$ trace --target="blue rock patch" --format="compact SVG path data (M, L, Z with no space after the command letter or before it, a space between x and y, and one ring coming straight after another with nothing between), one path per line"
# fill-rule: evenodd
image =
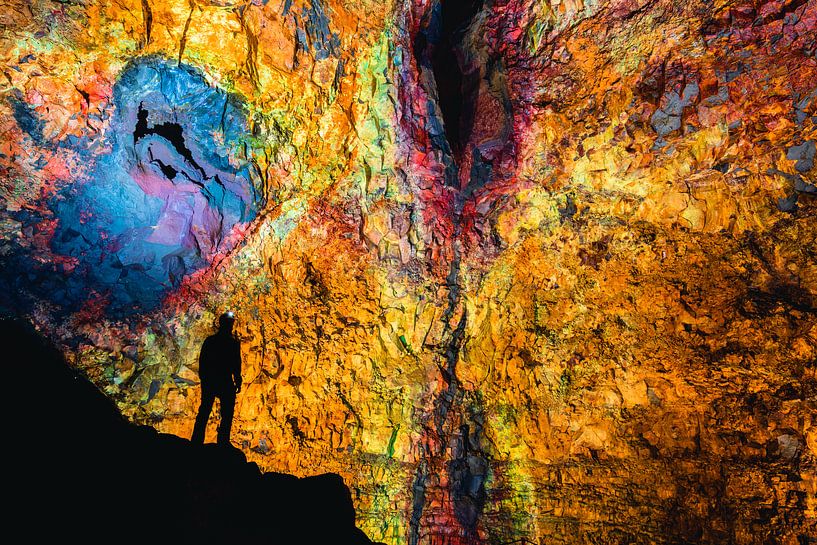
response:
M152 56L132 61L122 72L113 92L115 111L103 141L94 147L105 152L89 157L90 173L47 202L47 208L58 222L49 247L54 254L68 258L76 265L65 268L44 264L19 250L5 264L4 276L26 272L22 283L35 299L46 299L68 313L79 309L92 297L106 301L105 313L116 319L157 308L166 294L178 286L191 273L208 266L216 256L232 251L240 238L233 230L255 218L257 197L243 140L250 133L242 100L208 84L199 70ZM21 109L15 108L26 131L36 132L37 120ZM29 215L17 217L24 226L41 219ZM76 143L77 153L87 153L88 141ZM3 284L15 284L8 276Z

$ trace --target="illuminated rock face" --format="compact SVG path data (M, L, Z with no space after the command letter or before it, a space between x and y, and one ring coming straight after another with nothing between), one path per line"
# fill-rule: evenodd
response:
M815 2L677 2L417 1L140 2L13 3L2 8L7 89L2 103L2 307L33 319L135 421L189 437L199 399L197 350L223 308L235 309L243 349L245 386L237 404L233 441L263 468L302 475L337 471L352 488L360 525L376 541L411 544L532 542L575 543L804 543L816 535L817 262L813 253L817 79Z
M173 65L164 60L145 59L125 68L113 90L114 113L110 123L110 142L101 143L110 150L101 152L86 180L55 197L52 207L57 224L50 246L55 253L76 258L76 267L67 275L64 293L53 281L36 279L31 283L39 287L44 296L60 303L67 297L70 309L83 301L89 290L107 289L106 314L118 315L155 309L170 288L178 287L185 275L207 266L214 256L232 249L224 240L237 224L245 224L254 218L253 188L247 162L236 169L229 161L230 149L239 146L247 127L242 111L227 94L210 87L203 77L190 68ZM73 147L81 157L87 154L77 149L88 144L83 141Z

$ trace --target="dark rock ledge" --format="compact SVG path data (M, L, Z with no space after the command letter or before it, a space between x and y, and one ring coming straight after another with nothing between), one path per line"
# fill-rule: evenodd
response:
M181 438L129 423L106 396L65 362L62 355L25 322L0 319L0 335L4 373L3 414L11 428L4 442L4 492L10 508L3 534L24 543L197 544L366 544L373 543L355 525L355 514L349 490L338 475L328 474L305 478L275 473L261 473L255 463L248 463L241 450L211 444L198 447Z

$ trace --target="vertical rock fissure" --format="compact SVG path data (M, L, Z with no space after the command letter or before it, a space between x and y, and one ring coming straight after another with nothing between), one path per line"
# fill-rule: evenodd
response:
M485 0L439 0L427 9L412 42L412 51L420 71L427 75L421 79L430 87L426 89L432 101L428 131L431 144L442 153L442 161L445 165L445 181L447 186L458 187L462 186L460 170L467 152L477 110L477 103L482 74L478 58L466 37L483 7ZM465 165L465 173L470 176L470 167Z
M409 530L409 545L417 545L420 535L420 527L426 502L427 482L429 474L429 465L442 462L449 439L445 426L459 391L458 381L456 375L456 367L467 321L467 313L463 311L455 328L451 329L451 322L460 301L460 287L458 283L460 267L459 243L454 240L454 255L446 282L448 290L448 305L442 317L445 327L444 335L448 336L450 331L450 339L445 346L444 357L444 364L440 366L440 371L446 387L434 400L432 414L433 430L426 429L426 434L430 436L426 443L432 446L432 452L422 451L420 462L416 471L412 488L413 497L412 504L412 513Z
M464 390L457 376L457 366L465 340L468 314L462 303L461 270L461 247L463 199L460 195L456 206L452 261L446 280L448 291L448 304L442 316L444 327L443 337L448 339L444 346L440 371L445 387L434 400L430 424L426 428L427 440L424 444L432 446L431 453L423 449L412 485L412 514L409 523L409 545L417 545L421 534L422 516L428 499L427 480L434 469L446 473L453 515L462 528L467 543L478 543L477 525L485 503L486 494L484 485L489 463L488 457L481 449L481 436L484 419L482 405L472 392Z
M420 537L420 527L422 514L425 506L426 496L426 482L428 478L428 464L426 458L421 458L412 485L412 514L409 523L409 530L408 541L409 545L417 545Z
M180 41L178 59L178 65L181 66L184 52L186 45L187 35L192 19L193 14L196 8L196 4L195 1L191 0L189 4L190 6L190 11L187 18Z
M151 8L148 0L141 0L145 30L145 39L144 46L150 45L151 40L151 34L152 30L153 16Z
M438 103L443 119L446 136L456 161L460 156L464 146L467 142L475 106L473 92L475 74L465 72L461 58L464 45L463 39L467 30L475 17L482 9L484 0L440 0L438 17L432 19L430 24L438 27L428 34L437 37L436 43L432 43L431 64L435 79Z
M419 461L412 483L412 511L409 523L408 545L418 545L424 530L424 511L435 492L450 498L450 503L444 504L442 516L455 518L467 543L478 543L477 525L485 503L485 477L488 467L488 457L481 451L482 405L473 401L474 393L465 391L457 376L457 366L465 340L468 314L462 303L461 275L462 215L464 204L472 191L455 193L451 263L445 281L448 292L447 305L442 315L444 347L440 354L439 370L443 381L443 388L436 396L424 428L425 440L420 448ZM422 28L415 37L413 49L419 66L431 71L436 89L429 89L431 96L436 96L437 107L444 126L445 139L436 143L444 154L446 165L446 184L461 187L459 170L474 122L481 70L471 70L465 73L468 63L464 60L465 36L484 4L484 0L441 0L427 12ZM442 477L448 479L444 488L433 492L434 480Z

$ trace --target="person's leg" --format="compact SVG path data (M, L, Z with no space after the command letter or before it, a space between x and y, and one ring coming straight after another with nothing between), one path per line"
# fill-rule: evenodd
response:
M219 396L220 402L220 412L221 420L218 431L218 438L217 440L219 444L230 444L230 437L232 422L234 414L234 408L236 397L235 392L226 392Z
M208 391L202 391L202 395L201 404L197 415L191 440L192 443L203 444L208 420L212 409L215 397L214 394Z

